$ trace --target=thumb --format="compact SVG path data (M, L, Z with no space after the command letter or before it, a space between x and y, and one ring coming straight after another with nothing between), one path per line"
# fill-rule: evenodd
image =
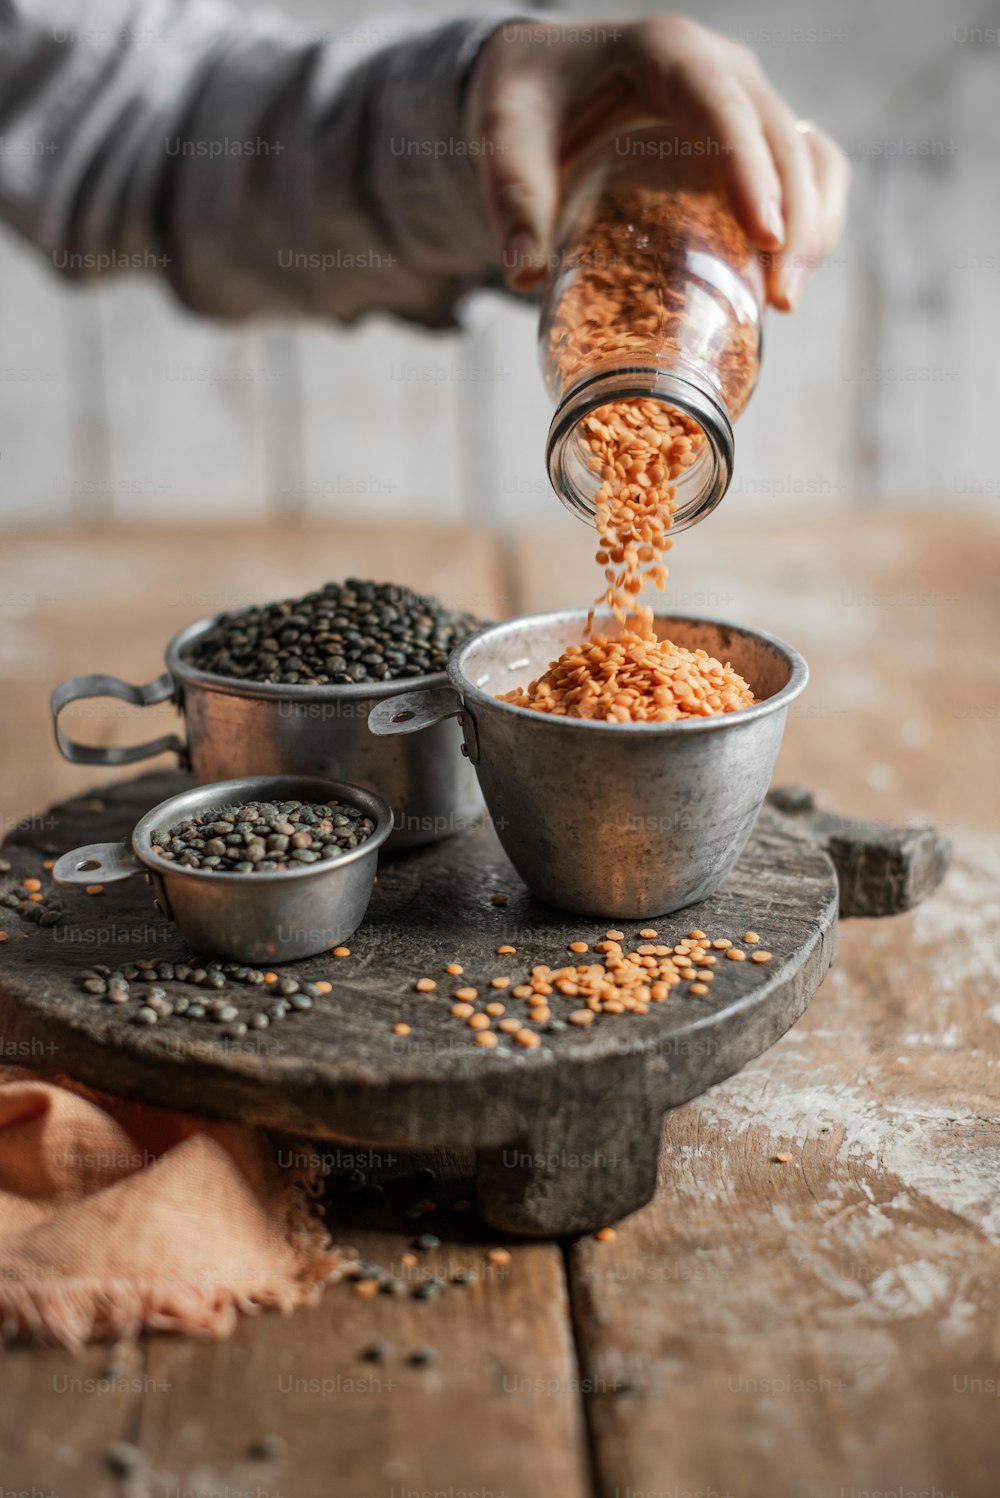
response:
M493 100L481 116L478 147L482 183L487 209L500 247L503 275L511 289L526 290L540 283L546 274L559 195L558 159L560 124L556 104L543 90L541 82L522 77L501 82Z

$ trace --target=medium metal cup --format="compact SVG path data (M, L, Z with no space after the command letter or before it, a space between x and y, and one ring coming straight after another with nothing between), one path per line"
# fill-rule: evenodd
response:
M165 800L143 816L127 842L89 844L62 855L53 868L53 880L62 885L107 884L142 874L153 887L157 909L176 924L181 935L197 952L245 963L282 963L310 956L345 941L361 923L371 897L380 846L387 840L392 826L392 811L380 797L353 785L307 777L253 777L225 781L192 789ZM243 874L194 869L163 859L152 851L153 832L223 805L293 799L322 803L338 800L360 808L376 825L367 841L337 858L268 873Z
M375 736L410 734L457 715L498 837L524 883L545 902L574 913L629 919L666 914L707 897L723 882L748 840L771 780L790 702L805 688L809 669L797 651L774 636L732 624L693 617L656 615L657 636L728 661L747 680L759 701L735 713L663 723L626 724L562 718L498 701L497 695L539 677L566 647L583 639L587 615L581 610L527 616L483 629L454 651L448 665L449 686L426 692L410 691L375 706L368 723ZM616 633L614 619L600 618L603 633Z
M418 740L383 741L368 733L367 720L373 706L399 692L400 682L319 686L251 683L201 671L182 657L217 621L205 618L180 632L166 648L166 673L147 685L135 686L103 673L69 679L52 691L51 704L56 740L62 756L74 763L108 766L126 765L165 752L175 753L201 783L246 776L291 775L331 777L365 787L388 800L395 818L389 847L402 849L435 842L467 827L482 814L482 800L473 771L462 756L460 735L447 722ZM186 720L186 743L175 733L135 746L96 747L77 744L66 735L58 720L63 709L74 700L110 696L142 707L172 700ZM444 671L405 682L407 690L431 690L447 683Z

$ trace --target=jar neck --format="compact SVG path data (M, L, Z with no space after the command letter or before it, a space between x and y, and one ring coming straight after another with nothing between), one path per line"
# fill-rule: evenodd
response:
M586 465L587 450L580 446L577 427L586 416L610 401L651 398L681 412L695 421L706 439L703 459L676 479L677 506L672 518L671 531L685 530L711 512L723 498L731 480L735 450L733 428L724 404L702 382L652 366L635 365L592 374L571 387L561 399L552 420L546 444L546 463L550 482L565 506L591 524L596 514L595 492L600 483Z

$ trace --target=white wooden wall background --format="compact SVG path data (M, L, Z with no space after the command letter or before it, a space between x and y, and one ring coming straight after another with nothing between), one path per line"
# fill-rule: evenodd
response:
M533 313L492 296L480 298L465 332L434 336L376 319L351 331L320 324L227 326L188 315L159 286L135 278L83 289L61 283L31 251L7 232L0 234L0 517L7 526L107 519L185 523L274 516L469 516L526 524L552 504L541 453L549 412L536 364ZM772 505L858 497L996 501L1000 486L995 374L1000 310L1000 0L758 0L703 0L697 17L753 45L796 108L832 129L855 159L851 229L833 261L818 273L794 319L770 318L763 381L738 431L738 467L730 503ZM283 0L290 16L330 31L357 19L347 0ZM426 18L475 9L466 5L410 6ZM619 14L613 5L581 0L573 14Z

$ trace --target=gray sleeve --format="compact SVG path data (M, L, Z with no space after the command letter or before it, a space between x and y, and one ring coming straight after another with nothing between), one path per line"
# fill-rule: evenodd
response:
M273 18L248 17L211 0L0 0L0 216L41 249L58 271L77 279L124 271L147 271L164 277L187 307L212 316L312 314L349 321L371 310L387 311L437 327L453 323L457 300L474 286L499 282L499 257L483 208L473 152L460 126L464 79L480 45L505 17L500 15L415 31L362 19L355 33L324 37L301 35Z

